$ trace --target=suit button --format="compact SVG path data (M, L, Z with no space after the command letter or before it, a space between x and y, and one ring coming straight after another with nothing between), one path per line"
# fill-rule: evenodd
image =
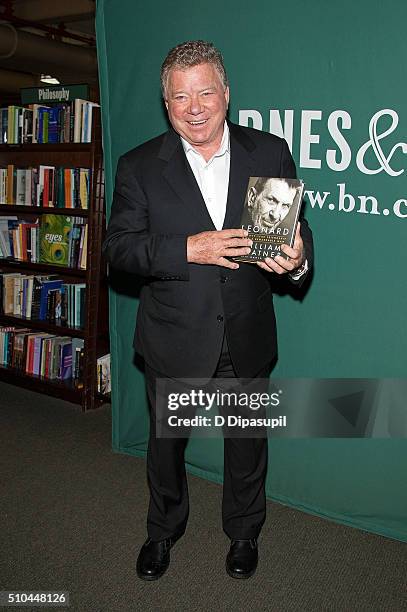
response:
M226 283L227 279L228 280L226 276L221 276L220 281L222 283Z
M217 321L219 322L223 322L224 318L222 315L218 315L217 317Z

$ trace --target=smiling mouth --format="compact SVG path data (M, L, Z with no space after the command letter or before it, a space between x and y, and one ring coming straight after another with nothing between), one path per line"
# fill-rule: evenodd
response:
M205 120L195 121L188 121L188 124L192 126L200 126L205 124L208 120L206 118Z

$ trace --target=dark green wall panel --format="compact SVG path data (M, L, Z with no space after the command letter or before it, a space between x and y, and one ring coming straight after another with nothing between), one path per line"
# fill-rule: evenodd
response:
M167 129L160 95L159 67L168 49L183 40L202 38L212 40L223 52L231 84L230 118L238 122L240 110L255 109L263 118L263 129L269 131L269 109L294 110L293 156L307 189L331 192L327 203L335 203L335 210L307 207L307 216L315 234L316 262L312 288L301 303L288 296L276 297L280 353L275 375L297 377L406 377L407 344L407 287L405 272L406 219L392 213L392 203L407 196L406 180L407 156L399 145L407 141L405 66L407 41L402 24L407 22L407 4L401 0L384 4L380 0L334 3L301 0L210 3L109 1L98 0L97 30L102 98L106 167L107 199L110 206L115 168L119 154ZM270 443L268 494L284 503L358 527L407 541L407 489L405 485L406 439L312 440L275 440ZM133 364L132 340L137 300L118 291L110 293L113 372L113 449L141 455L145 453L148 424L142 372ZM377 123L379 145L390 169L404 172L393 177L384 169L372 175L360 171L355 163L358 150L369 141L369 125L374 114L385 108L396 112L399 123L385 138L379 136L392 126L389 113ZM223 454L221 441L191 441L187 452L190 470L217 481L221 480ZM334 172L326 163L326 151L337 148L328 129L328 117L336 110L346 111L351 118L351 128L342 131L353 153L349 168ZM312 121L312 130L320 139L311 145L311 158L321 160L321 168L300 167L301 111L321 110L321 121ZM347 194L376 196L380 209L389 208L390 215L338 211L338 184L345 184ZM380 169L377 153L368 146L364 160L368 170Z

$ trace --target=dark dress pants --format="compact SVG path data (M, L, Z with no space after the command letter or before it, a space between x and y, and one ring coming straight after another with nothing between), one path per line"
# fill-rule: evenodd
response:
M186 527L189 510L188 490L184 459L185 448L189 438L156 438L155 402L155 380L166 376L153 370L146 364L146 379L147 391L150 404L150 432L147 456L147 475L150 492L150 501L147 520L148 535L153 540L161 540L169 537L182 535ZM224 438L224 477L222 511L223 530L232 539L250 539L258 536L265 519L266 508L265 487L268 448L267 438ZM230 357L225 334L220 357L214 377L225 378L236 378ZM267 366L258 375L259 379L269 377L271 367Z

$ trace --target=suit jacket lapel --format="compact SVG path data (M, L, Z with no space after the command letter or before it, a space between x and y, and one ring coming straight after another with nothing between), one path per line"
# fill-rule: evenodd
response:
M166 135L158 157L167 162L163 174L169 185L182 201L186 212L195 218L200 232L204 228L210 230L216 229L210 216L198 185L184 152L180 138L174 130L170 129ZM236 125L228 122L230 133L230 151L231 155L227 204L223 229L240 227L241 216L249 178L254 170L255 162L251 154L256 147L252 140Z
M255 147L255 145L237 125L228 122L230 133L230 166L228 194L226 212L223 229L239 228L249 178L254 170L255 166L255 162L251 154Z
M195 220L199 231L216 229L210 216L195 177L189 164L182 146L179 136L171 128L165 138L158 157L168 162L162 173L169 185L181 200L187 213Z

